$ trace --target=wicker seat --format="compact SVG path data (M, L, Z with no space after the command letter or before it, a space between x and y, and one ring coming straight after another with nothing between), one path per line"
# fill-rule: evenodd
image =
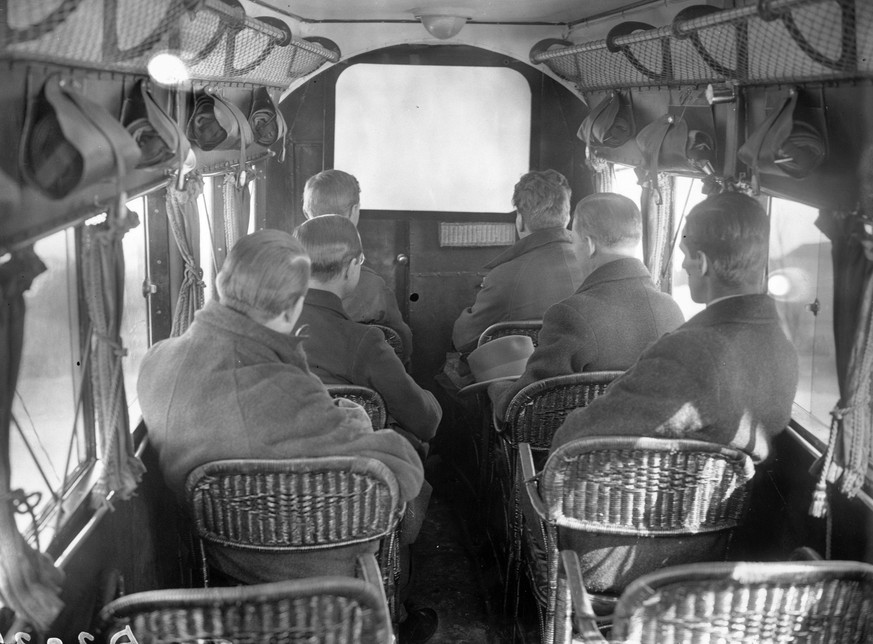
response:
M544 379L530 384L517 393L507 406L504 423L496 430L501 439L498 444L498 457L502 459L506 480L502 482L504 503L508 515L506 529L511 546L507 563L507 585L513 578L518 584L522 539L521 497L523 493L516 469L518 444L526 442L538 457L537 465L541 466L550 447L553 435L569 413L577 409L585 407L593 400L604 393L609 385L623 371L602 371L572 374Z
M153 643L200 644L206 641L240 644L270 643L329 644L386 644L392 641L392 631L385 595L380 583L378 567L372 555L359 557L360 579L348 577L323 577L247 586L199 589L176 589L149 591L122 597L105 606L100 614L98 630L109 642L110 636L129 628L136 641Z
M620 436L581 438L560 446L549 458L540 476L535 473L530 447L522 442L519 451L520 468L531 505L541 520L538 526L526 526L529 539L540 529L546 553L546 571L528 557L528 571L541 603L543 642L553 642L555 623L559 528L562 548L571 548L581 555L589 591L593 588L601 604L609 609L626 585L639 576L664 566L701 561L715 561L726 558L731 532L746 518L755 469L749 455L730 447L695 440Z
M338 456L276 460L227 460L211 462L194 469L186 480L186 496L198 536L207 543L253 551L285 553L302 552L369 542L381 541L379 560L392 616L396 607L396 586L399 573L397 527L404 510L397 481L388 467L378 460L365 457ZM208 565L204 554L203 561L204 580L208 583Z
M345 398L360 405L364 408L371 420L372 425L374 429L381 429L386 427L387 423L387 409L383 398L379 393L369 388L361 386L340 384L330 384L326 386L329 394L334 398Z
M641 577L629 585L617 603L610 639L601 636L585 590L578 556L572 551L563 551L556 640L562 644L570 642L643 644L673 642L692 644L723 642L742 644L764 643L827 644L868 643L873 641L873 565L852 561L833 561L714 563L699 563L670 567Z
M539 333L542 326L542 319L535 320L505 321L496 323L489 326L481 333L477 343L477 347L498 338L510 335L525 335L532 339L534 346L537 346Z
M383 333L386 341L388 344L394 351L397 356L403 359L404 351L403 340L399 333L394 329L384 325L371 323L370 325L380 329Z

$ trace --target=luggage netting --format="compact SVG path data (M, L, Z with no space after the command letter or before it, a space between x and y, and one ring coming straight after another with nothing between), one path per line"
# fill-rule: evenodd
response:
M873 2L869 0L760 0L751 6L723 11L706 10L695 17L656 29L640 23L622 23L605 39L576 45L566 42L544 41L532 49L531 60L536 64L545 64L560 77L573 82L583 91L612 88L732 82L742 84L785 82L793 83L846 78L873 77Z
M330 44L294 38L282 24L247 17L241 9L216 0L44 0L2 0L0 7L0 58L41 61L121 72L146 73L149 60L158 52L174 53L186 64L191 80L227 80L284 88L294 79L307 75L325 63L339 61L340 53Z

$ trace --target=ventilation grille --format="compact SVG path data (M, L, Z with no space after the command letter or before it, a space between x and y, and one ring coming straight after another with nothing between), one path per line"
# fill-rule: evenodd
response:
M227 80L284 88L294 79L308 74L327 62L337 62L341 55L332 46L293 38L283 24L248 18L241 9L220 0L45 0L7 0L6 16L0 15L0 58L32 60L134 73L146 73L147 62L156 53L164 51L177 53L187 66L192 80L212 81Z
M846 78L870 77L873 73L873 2L865 0L764 0L757 6L717 12L688 20L679 20L670 26L608 37L603 40L569 46L545 40L530 53L534 64L545 64L559 76L576 84L584 91L622 87L641 87L659 85L681 85L731 81L743 84L779 82L801 82ZM620 34L622 25L618 25L612 34Z

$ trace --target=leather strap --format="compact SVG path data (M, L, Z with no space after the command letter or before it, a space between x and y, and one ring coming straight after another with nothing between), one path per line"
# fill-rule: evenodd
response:
M280 139L284 140L287 129L285 121L280 111L273 101L265 87L259 87L253 91L252 104L249 115L248 120L254 134L254 140L260 145L268 147Z
M21 167L24 178L52 199L60 199L84 187L99 182L114 173L119 183L125 173L137 163L140 157L140 148L121 124L100 105L86 98L69 82L53 75L45 83L39 97L31 107L33 115L27 120L20 150Z
M136 168L149 168L163 165L173 159L177 168L181 168L190 148L190 144L179 126L154 99L143 80L138 80L130 95L125 101L122 119L122 123L140 146L142 157Z
M188 123L187 130L187 137L204 151L231 149L238 145L240 150L238 180L245 181L246 146L252 142L254 137L251 127L240 109L230 101L208 88L196 98L194 109Z

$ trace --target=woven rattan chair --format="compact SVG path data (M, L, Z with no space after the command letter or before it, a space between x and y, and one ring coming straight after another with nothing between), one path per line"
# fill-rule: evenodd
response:
M507 563L507 585L514 579L516 583L516 600L518 596L517 588L521 558L522 524L520 498L524 494L516 469L519 443L527 443L539 459L537 465L541 465L550 447L553 435L569 413L577 409L585 407L593 400L604 393L609 385L623 371L603 371L572 374L544 379L530 384L516 394L509 403L502 426L494 425L500 438L498 445L499 458L503 459L503 468L507 479L503 481L504 499L508 522L506 528L511 546Z
M660 644L671 642L690 644L728 643L733 644L782 643L807 644L859 644L873 642L873 565L852 561L833 561L713 563L698 563L667 568L640 577L627 587L617 604L611 634L607 640L599 631L584 586L579 558L574 551L563 551L556 640L561 644L570 642L640 644Z
M377 392L369 388L361 386L340 384L331 384L326 386L329 394L334 398L345 398L362 406L366 411L371 420L372 425L374 429L381 429L386 427L387 423L387 411L385 403L381 395Z
M378 567L372 555L359 557L362 578L340 577L322 577L246 586L198 589L173 589L142 592L117 599L104 607L100 614L98 630L108 642L111 636L128 628L137 641L152 644L196 644L226 642L237 644L276 643L323 644L387 644L392 641L392 631L385 594L380 582Z
M372 326L379 328L383 333L386 341L398 357L403 358L404 351L403 340L399 333L394 329L385 325L375 324L369 324Z
M581 438L560 446L548 459L540 476L535 473L530 447L522 442L519 451L520 468L531 505L541 520L538 526L527 525L522 534L532 542L539 536L545 547L545 558L526 556L526 567L540 603L543 642L551 643L554 637L558 564L559 528L562 549L570 546L582 556L585 579L603 607L609 610L625 586L640 575L673 564L725 559L732 531L742 523L748 511L754 467L749 455L730 447L694 440L620 436Z
M532 339L534 346L537 346L539 333L542 326L542 319L535 320L509 321L500 322L493 324L488 327L481 333L477 343L477 347L500 337L511 335L524 335L528 336Z
M278 460L227 460L211 462L194 469L186 480L186 496L197 534L206 543L260 552L299 553L368 542L380 541L379 562L390 607L394 616L397 608L396 586L399 573L397 527L404 510L396 478L385 464L375 459L364 457L337 456ZM204 579L208 585L208 565L204 553L203 564Z

